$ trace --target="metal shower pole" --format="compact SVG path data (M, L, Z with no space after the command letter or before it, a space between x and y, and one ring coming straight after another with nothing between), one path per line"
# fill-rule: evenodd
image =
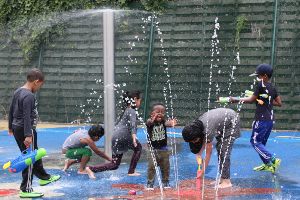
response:
M114 84L114 16L112 10L106 10L103 14L103 52L104 52L103 56L104 64L104 115L105 137L105 151L107 155L111 156L112 154L111 141L114 127L115 115L115 107Z

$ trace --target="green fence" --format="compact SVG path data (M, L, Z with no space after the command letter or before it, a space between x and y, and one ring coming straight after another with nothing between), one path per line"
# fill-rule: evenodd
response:
M115 87L117 115L120 114L121 100L120 96L124 90L133 89L143 90L144 103L140 112L146 116L151 104L158 101L166 103L169 116L177 117L182 125L198 117L200 113L216 107L224 106L214 102L218 96L239 95L253 85L253 79L247 75L254 71L257 64L264 63L274 63L274 74L273 81L283 99L283 107L275 109L276 129L300 130L300 86L299 82L300 70L299 10L300 4L298 0L290 0L284 1L274 0L239 1L235 0L211 1L173 1L168 4L165 13L157 16L150 13L134 11L115 12ZM2 119L6 115L10 98L15 88L23 84L25 76L24 72L33 64L41 68L46 73L46 82L38 95L40 117L42 121L63 122L71 122L76 120L87 121L103 121L103 81L102 14L82 15L77 14L65 23L66 27L64 36L56 38L48 45L42 46L33 62L29 64L24 64L21 51L16 43L0 50L0 102ZM255 105L243 105L241 110L242 126L246 128L250 128L254 115ZM247 22L237 34L237 20L243 20ZM220 27L216 32L217 37L213 38L216 17ZM2 38L2 44L9 38ZM229 106L236 109L236 105ZM239 52L239 63L237 58ZM216 43L213 47L212 42Z

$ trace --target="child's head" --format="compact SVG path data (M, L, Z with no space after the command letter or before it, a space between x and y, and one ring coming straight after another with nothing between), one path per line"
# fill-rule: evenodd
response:
M93 126L89 129L88 133L90 137L93 141L98 141L104 134L104 128L100 125L91 125Z
M249 76L256 76L259 77L257 78L261 80L268 81L272 76L273 70L271 65L267 64L261 64L257 66L256 69L255 73L254 73Z
M204 127L202 121L198 120L196 120L190 124L187 125L183 128L182 133L183 138L185 141L185 142L201 144L202 145L204 138Z
M141 94L140 96L141 92L139 91L126 91L123 95L123 101L126 105L128 107L135 108L139 108L141 104Z
M38 91L43 84L44 82L44 76L42 72L38 69L36 68L32 68L34 69L30 69L27 73L27 82L31 84L32 86L32 91L34 92Z
M165 113L166 108L165 107L162 103L156 103L152 105L151 117L154 117L155 115L154 121L159 122L160 122L164 119Z

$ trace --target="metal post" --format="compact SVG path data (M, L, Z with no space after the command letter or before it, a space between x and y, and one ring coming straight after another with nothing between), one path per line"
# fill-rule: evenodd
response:
M114 85L114 16L112 10L108 10L103 13L103 48L104 56L103 54L104 66L104 115L105 137L105 151L107 155L111 156L112 154L111 143L114 126L115 116L115 108Z

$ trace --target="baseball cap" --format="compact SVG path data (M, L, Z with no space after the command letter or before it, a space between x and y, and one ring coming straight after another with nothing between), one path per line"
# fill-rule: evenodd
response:
M269 78L272 76L273 70L271 65L267 64L261 64L257 66L256 69L255 73L248 75L251 76L255 76L262 75L266 74Z

